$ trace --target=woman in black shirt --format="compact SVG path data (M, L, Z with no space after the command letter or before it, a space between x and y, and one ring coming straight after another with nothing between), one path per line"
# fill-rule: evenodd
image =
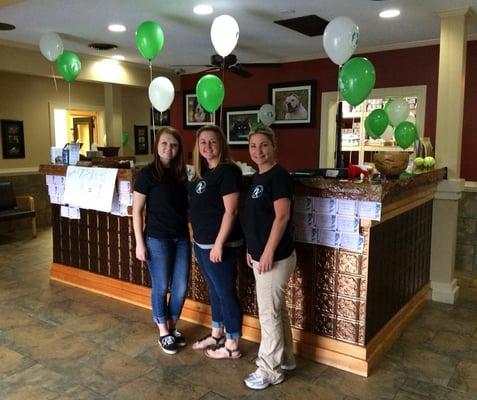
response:
M180 135L173 127L163 127L157 132L154 147L154 161L140 171L136 179L133 197L133 224L136 242L136 259L147 263L151 278L152 285L151 298L153 319L159 329L160 337L158 341L164 352L172 354L177 353L177 346L186 346L185 339L176 328L176 322L180 316L185 299L188 283L190 259L190 242L188 230L187 213L188 205L186 184L187 178ZM143 216L143 209L146 208L145 227ZM169 301L167 301L167 289L170 289Z
M211 358L237 358L241 356L239 349L239 341L242 325L242 310L236 294L237 263L238 249L243 243L242 233L237 220L241 179L241 171L231 160L223 132L217 125L206 125L198 129L193 157L195 176L188 186L188 190L191 210L191 219L194 235L194 252L207 282L212 313L212 333L192 344L194 350L205 350L205 354Z
M296 369L292 346L292 337L285 297L288 281L296 265L296 258L293 240L290 231L290 212L292 197L292 183L289 173L275 161L276 139L274 133L270 128L260 128L249 133L249 154L258 167L258 173L253 175L251 185L245 201L246 225L244 231L247 244L247 263L254 271L261 332L261 341L256 364L258 369L243 380L250 389L263 389L269 386L281 383L284 379L283 370Z

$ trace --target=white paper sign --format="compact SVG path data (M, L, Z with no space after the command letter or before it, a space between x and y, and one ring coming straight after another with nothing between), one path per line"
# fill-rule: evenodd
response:
M317 197L315 198L314 199L314 206L315 212L325 214L336 214L336 199L334 198L323 198Z
M358 213L359 217L367 219L380 221L381 215L382 205L380 202L366 201L361 201L359 202Z
M351 200L337 199L337 213L341 215L346 215L353 216L357 214L357 201L353 200Z
M294 202L294 211L297 212L312 212L313 210L313 197L305 196L296 196Z
M118 170L113 168L97 168L68 166L65 183L64 203L74 206L86 209L92 209L105 212L111 212L113 194L115 187L115 183Z
M350 232L355 233L359 232L359 218L340 215L338 215L337 218L337 230L341 232Z
M320 229L318 235L318 240L319 244L335 248L339 246L340 238L340 233L333 230L330 230Z
M343 232L341 234L339 247L342 248L352 251L362 253L364 248L364 238L363 236L358 234L348 233Z
M119 183L119 193L130 193L131 191L131 186L129 181L124 180L120 180Z
M332 214L316 214L316 226L320 229L324 229L333 230L337 228L336 220L336 215Z
M315 214L310 212L309 213L301 212L295 212L293 215L293 221L296 226L303 227L315 227L316 224L315 219Z
M314 244L318 243L318 230L315 228L301 228L295 230L295 241L299 242L308 243L314 243Z

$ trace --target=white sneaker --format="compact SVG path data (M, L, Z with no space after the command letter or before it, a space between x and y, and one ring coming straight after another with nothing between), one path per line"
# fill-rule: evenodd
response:
M284 363L280 366L282 370L291 371L295 370L296 368L296 363L294 362L292 363Z
M276 380L273 380L261 373L258 368L256 371L248 375L244 380L246 386L251 389L257 390L261 390L266 388L271 385L276 385L282 383L284 379L283 375L279 376Z

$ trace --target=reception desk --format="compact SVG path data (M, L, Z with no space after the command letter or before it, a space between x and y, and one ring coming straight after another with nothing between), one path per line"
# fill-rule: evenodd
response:
M359 230L364 239L364 251L360 253L308 243L296 243L298 265L290 281L286 299L293 328L295 351L305 357L366 377L383 354L392 344L426 300L429 290L429 281L433 195L437 183L446 177L444 168L401 180L392 180L378 184L343 182L320 178L300 178L295 180L296 196L312 196L382 202L381 221L373 221L361 218ZM132 219L81 208L79 221L60 217L60 206L52 203L53 257L50 278L141 306L150 308L150 279L147 269L136 260ZM244 311L243 337L259 342L260 336L253 272L246 266L244 254L240 261L237 287ZM210 309L205 281L193 257L188 294L182 317L186 320L205 325L210 324ZM65 175L66 167L42 166L39 171L45 174ZM120 169L117 180L134 180L134 171Z

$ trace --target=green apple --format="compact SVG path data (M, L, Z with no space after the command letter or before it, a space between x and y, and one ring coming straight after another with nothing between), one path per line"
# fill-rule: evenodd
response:
M414 166L419 167L423 166L424 162L424 159L420 157L416 157L413 161Z
M433 157L429 156L426 156L423 161L423 165L428 168L434 166L435 162L435 159Z

